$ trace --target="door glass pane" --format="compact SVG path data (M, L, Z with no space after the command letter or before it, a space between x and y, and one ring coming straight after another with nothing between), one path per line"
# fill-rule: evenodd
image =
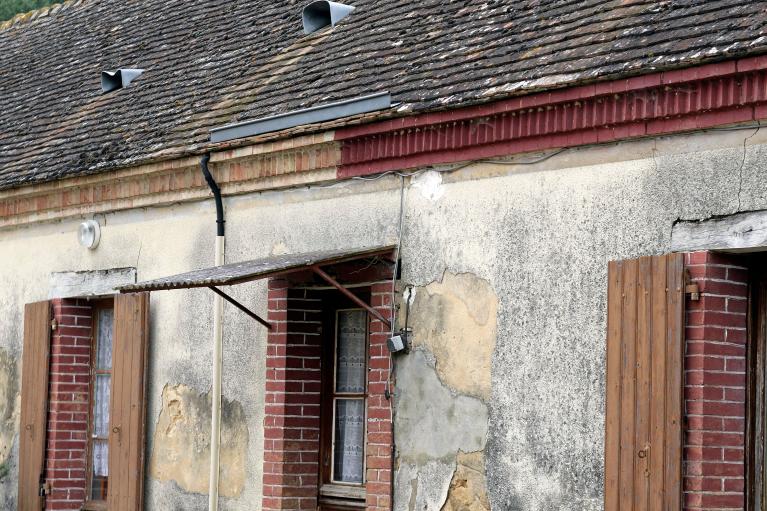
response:
M97 374L96 377L93 397L94 401L93 410L93 437L108 437L111 376L107 374Z
M108 472L108 445L106 440L94 440L92 444L92 461L93 473L91 487L91 494L90 498L93 500L106 500L107 496Z
M114 318L113 309L100 309L98 316L97 349L96 364L95 366L97 370L111 369L112 363L113 326Z
M365 403L364 399L337 399L336 403L334 431L334 460L333 464L334 482L362 483L364 472L364 443Z
M365 393L366 334L367 312L363 310L338 311L338 335L336 353L336 393Z

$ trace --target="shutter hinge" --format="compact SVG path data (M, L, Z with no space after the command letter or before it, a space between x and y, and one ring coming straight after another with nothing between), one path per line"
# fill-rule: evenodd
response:
M51 492L52 486L50 482L48 481L43 481L42 478L39 484L39 495L40 497L44 497L50 494Z
M57 320L55 318L51 320L51 330L55 332L58 326Z
M692 281L688 269L685 269L685 294L690 295L690 299L693 301L700 301L700 293L698 284Z

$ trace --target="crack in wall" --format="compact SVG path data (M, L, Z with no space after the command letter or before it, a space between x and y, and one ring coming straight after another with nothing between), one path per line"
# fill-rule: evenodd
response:
M758 134L761 128L761 125L759 125L752 134L744 139L743 144L743 154L741 163L738 170L739 176L739 184L737 197L738 201L737 208L735 213L740 212L742 203L741 199L743 188L743 171L747 155L747 142L752 138Z

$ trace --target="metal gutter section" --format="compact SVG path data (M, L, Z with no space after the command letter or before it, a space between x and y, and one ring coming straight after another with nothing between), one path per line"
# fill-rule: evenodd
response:
M346 117L387 109L391 107L391 95L387 92L375 94L295 111L254 120L217 127L210 130L211 142L216 143L283 130L299 126L334 120Z

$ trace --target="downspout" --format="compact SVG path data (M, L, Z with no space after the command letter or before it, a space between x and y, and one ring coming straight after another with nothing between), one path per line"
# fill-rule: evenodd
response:
M209 489L209 511L218 511L218 498L220 454L221 403L223 318L223 299L217 293L214 297L214 305L213 340L214 344L213 355L213 361L211 427L211 447ZM214 196L216 208L216 214L217 232L215 246L215 266L224 265L225 255L225 225L223 206L220 189L207 167L210 160L210 154L205 154L201 159L201 169L206 181Z

